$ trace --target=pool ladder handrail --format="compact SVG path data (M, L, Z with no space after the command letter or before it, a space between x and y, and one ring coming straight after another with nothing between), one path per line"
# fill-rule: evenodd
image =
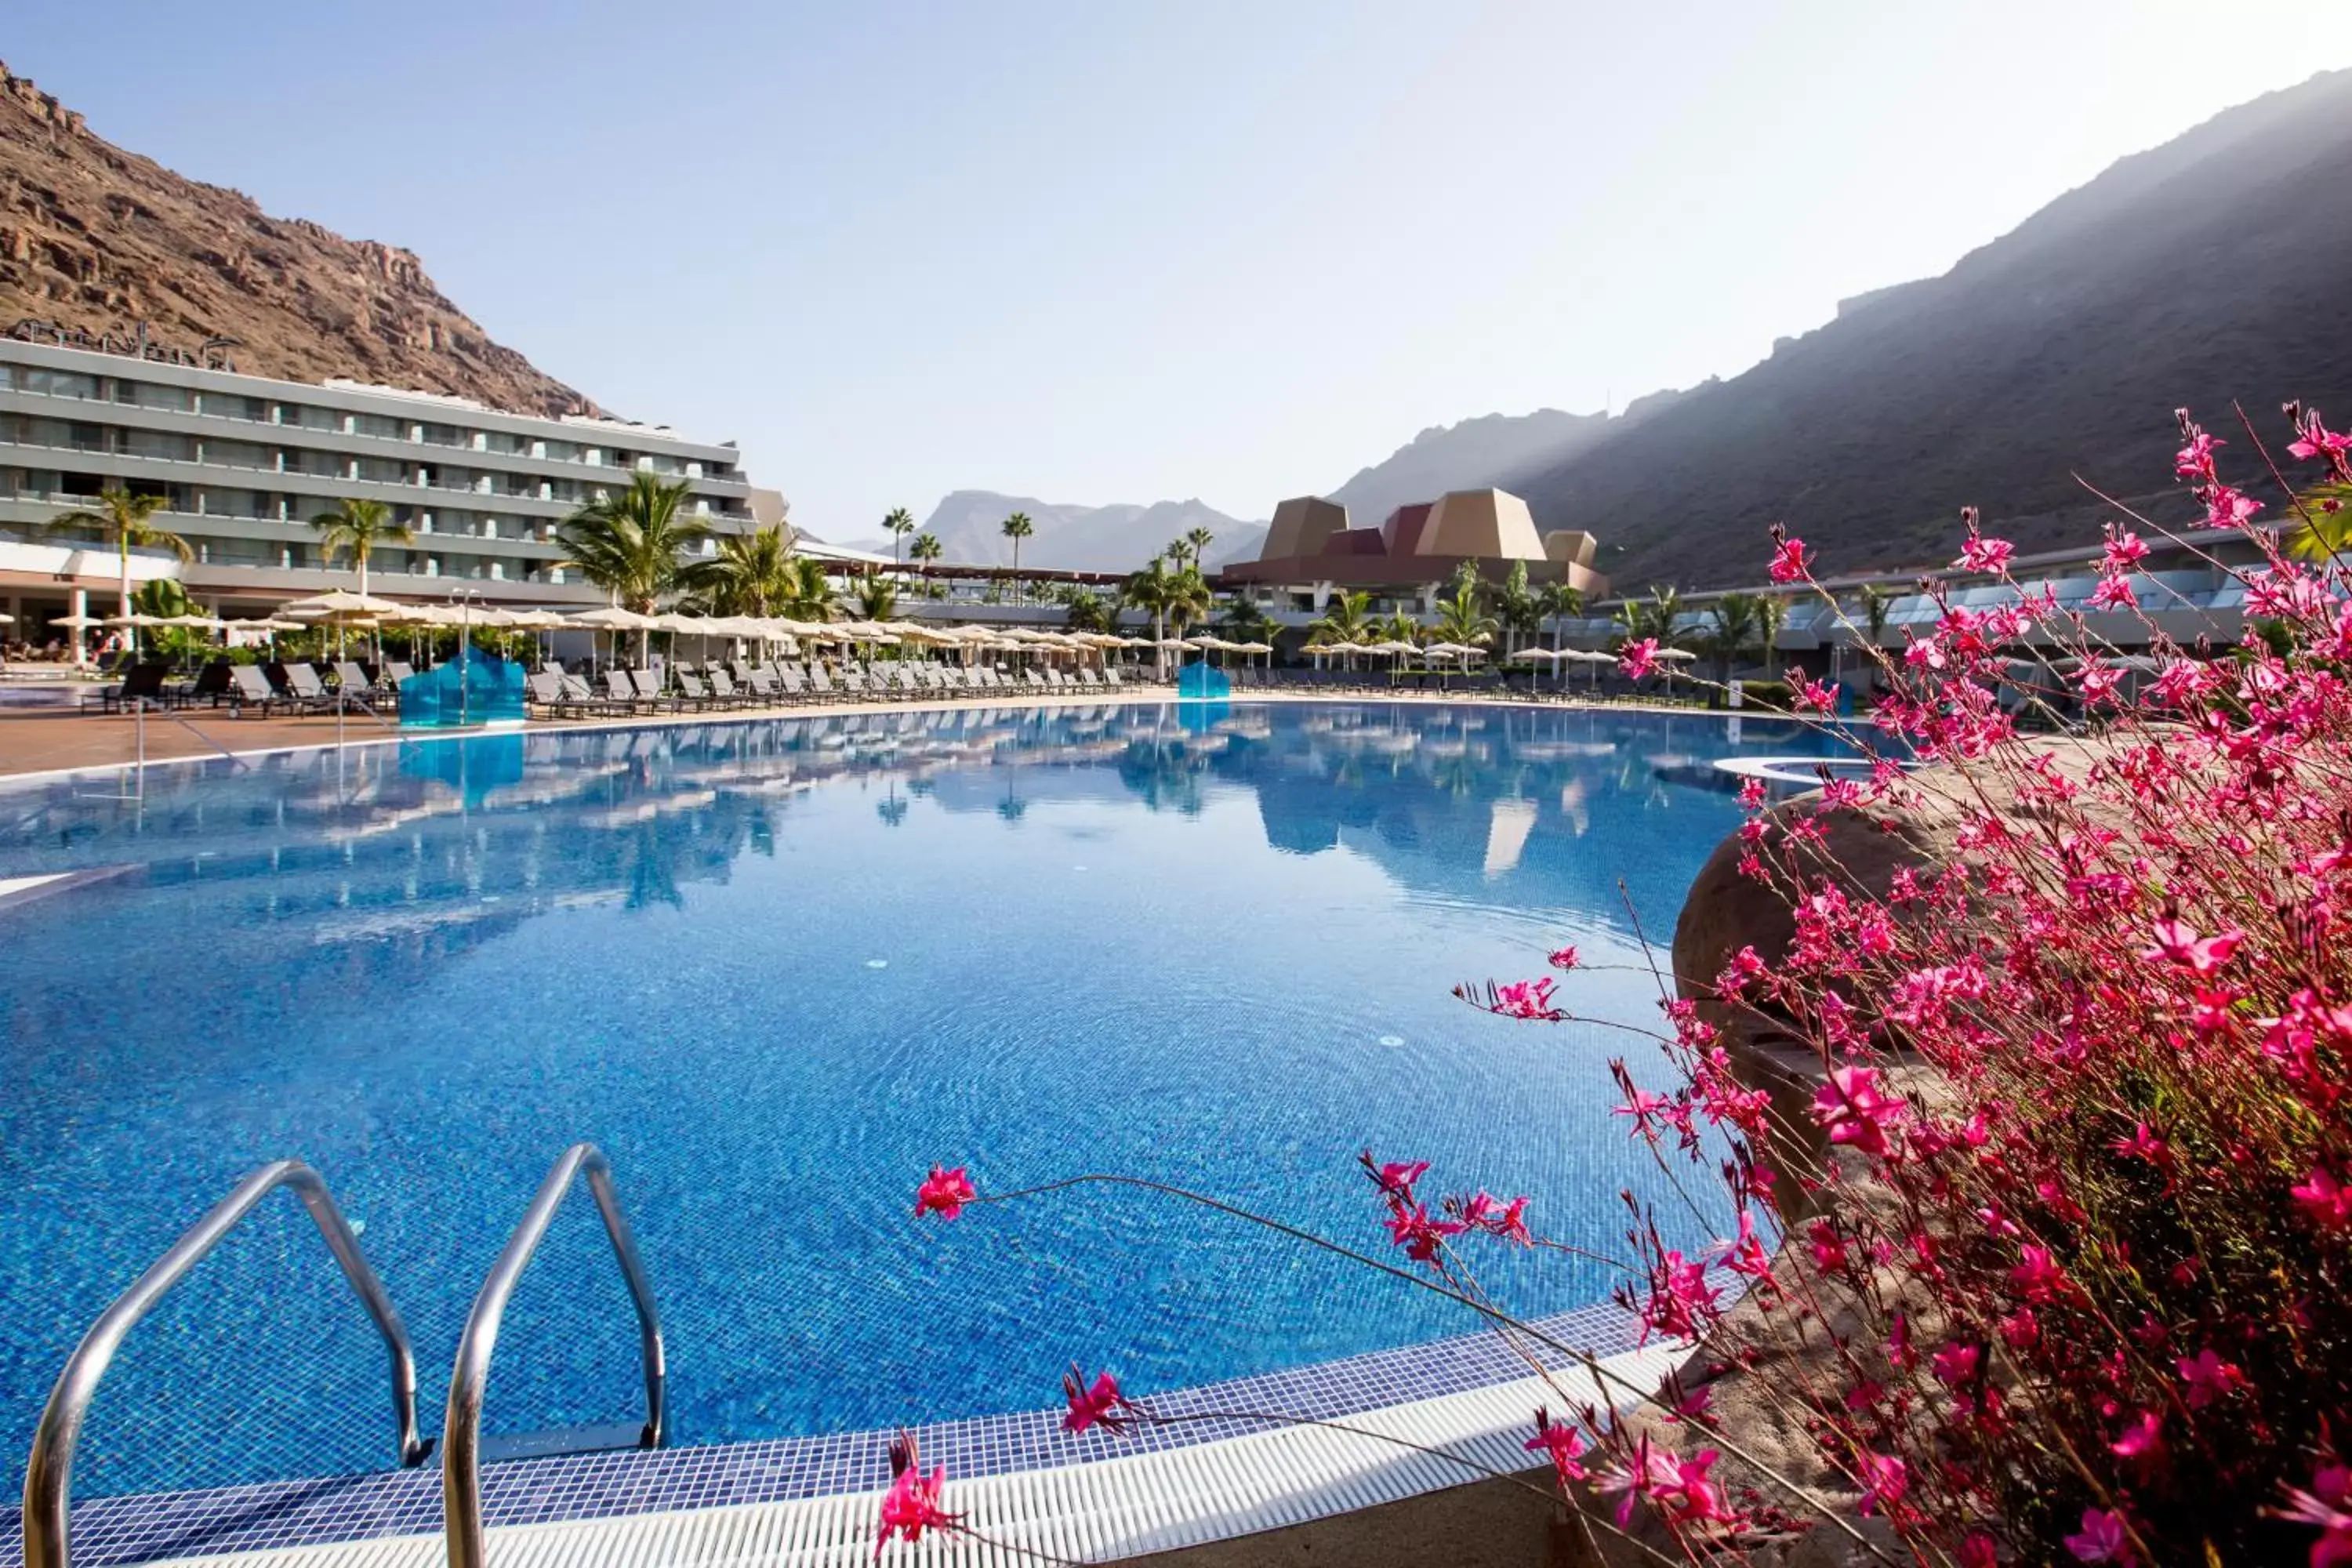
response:
M637 1444L642 1448L658 1447L663 1440L665 1363L661 1329L651 1285L614 1192L608 1161L593 1142L573 1144L554 1164L488 1276L466 1322L455 1361L442 1436L443 1494L446 1553L451 1568L484 1568L486 1554L479 1468L480 1418L490 1360L508 1300L569 1192L575 1175L584 1174L630 1291L639 1324L648 1415Z
M34 1438L26 1473L23 1507L25 1568L68 1568L70 1553L70 1471L84 1417L112 1357L131 1328L268 1194L282 1186L295 1190L384 1341L390 1354L399 1463L404 1468L420 1464L431 1446L416 1435L415 1360L404 1323L319 1173L299 1160L278 1160L249 1173L233 1191L185 1233L110 1306L75 1348L51 1393Z

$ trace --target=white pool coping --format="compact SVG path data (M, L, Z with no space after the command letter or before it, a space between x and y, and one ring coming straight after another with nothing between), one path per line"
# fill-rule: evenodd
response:
M945 1568L1007 1568L1045 1558L1102 1563L1296 1525L1485 1479L1486 1470L1522 1474L1542 1464L1524 1448L1538 1405L1561 1413L1584 1404L1624 1409L1689 1354L1687 1342L1660 1342L1601 1360L1610 1390L1581 1367L1374 1410L1346 1418L1346 1427L1289 1426L1223 1440L1096 1462L946 1482L941 1505L988 1540L956 1532L885 1548L881 1560ZM850 1568L873 1563L880 1492L861 1493L489 1529L488 1553L500 1568ZM433 1533L158 1560L187 1568L436 1568L446 1561L443 1536ZM1388 1437L1442 1451L1484 1469L1381 1440Z

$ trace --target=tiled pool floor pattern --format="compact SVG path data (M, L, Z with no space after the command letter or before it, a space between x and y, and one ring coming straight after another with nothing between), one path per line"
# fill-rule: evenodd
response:
M925 1426L918 1432L926 1464L944 1464L952 1481L1038 1470L1192 1447L1267 1431L1270 1424L1211 1413L1247 1412L1328 1420L1523 1379L1530 1372L1526 1358L1495 1333L1480 1333L1151 1396L1147 1403L1165 1415L1210 1415L1210 1418L1123 1433L1064 1433L1058 1411L1034 1411ZM718 1446L551 1458L485 1468L485 1522L497 1528L793 1500L877 1489L888 1484L888 1431L864 1432ZM74 1562L93 1568L177 1558L437 1533L441 1527L439 1472L432 1459L419 1469L90 1500L76 1507L71 1529ZM1536 1326L1547 1337L1603 1359L1633 1348L1640 1339L1639 1322L1612 1304L1542 1319ZM12 1507L0 1513L0 1568L22 1568L21 1512ZM1572 1358L1546 1351L1538 1357L1549 1370L1570 1366Z

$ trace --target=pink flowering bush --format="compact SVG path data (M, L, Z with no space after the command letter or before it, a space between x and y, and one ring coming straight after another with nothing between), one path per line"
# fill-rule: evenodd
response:
M1609 1387L1535 1412L1526 1445L1591 1540L1632 1534L1631 1561L1767 1562L1806 1531L1841 1535L1858 1556L1923 1564L2352 1564L2352 1471L2336 1448L2352 1412L2352 574L2339 559L2293 560L2221 468L2223 443L2183 416L2178 471L2213 526L2255 544L2258 564L2231 567L2258 632L2234 649L2176 644L2133 582L2157 526L2125 510L2106 528L2095 597L2077 610L2023 582L2011 605L1951 604L1882 665L1867 772L1774 809L1751 782L1737 868L1789 915L1787 942L1730 953L1717 973L1662 977L1666 1079L1616 1063L1623 1120L1676 1180L1686 1214L1728 1213L1728 1236L1694 1253L1664 1216L1633 1200L1620 1297L1653 1335L1697 1342L1695 1363L1661 1390ZM1447 1296L1525 1350L1562 1352L1479 1290L1471 1248L1558 1246L1529 1227L1526 1200L1431 1193L1425 1163L1362 1157L1380 1226L1360 1249L1161 1184L1108 1174L983 1195L961 1170L933 1169L916 1210L939 1215L1090 1182L1171 1193ZM1535 1022L1572 1018L1580 959L1562 947L1549 975L1463 993L1499 1015ZM1072 1372L1064 1390L1072 1431L1173 1422L1103 1374ZM2291 454L2323 485L2352 485L2352 441L2293 405ZM940 1487L908 1464L884 1510L886 1530L953 1529ZM2015 552L1968 517L1958 567L2009 581ZM2147 616L2147 659L2117 661L2087 616ZM1780 534L1769 568L1776 583L1816 586L1803 542ZM1793 705L1831 723L1836 689L1792 668ZM1622 658L1638 676L1658 650L1634 641Z
M2183 416L2179 471L2214 526L2256 542L2261 563L2232 571L2263 634L2236 649L2179 647L2149 620L2149 665L2134 668L2045 593L1978 609L1951 604L1885 667L1874 766L1777 811L1751 785L1738 867L1794 915L1786 952L1739 951L1717 975L1684 975L1666 1003L1675 1089L1644 1092L1620 1066L1635 1131L1692 1179L1728 1184L1739 1227L1710 1271L1638 1225L1629 1238L1646 1266L1626 1298L1657 1332L1700 1338L1707 1370L1735 1371L1811 1445L1803 1467L1885 1525L1890 1560L1962 1563L2352 1563L2352 1478L2335 1445L2352 1408L2352 583L2342 562L2290 560L2220 467L2222 443ZM1588 1419L1578 1464L1602 1462L1693 1557L1738 1560L1775 1531L1727 1500L1695 1507L1686 1461L1660 1458L1654 1426ZM2110 524L2090 611L2132 613L2146 521ZM1816 1064L1816 1089L1796 1114L1727 1043L1738 1037ZM1866 876L1839 848L1926 822L1944 833L1916 862ZM2347 440L2294 407L2294 454L2345 481ZM1570 995L1496 986L1482 1000L1508 1016L1571 1016ZM1969 520L1958 567L2008 580L2014 552ZM1778 581L1812 583L1804 546L1781 537L1771 567ZM1831 713L1834 689L1792 670L1799 707ZM1778 1476L1795 1523L1820 1522L1801 1479Z

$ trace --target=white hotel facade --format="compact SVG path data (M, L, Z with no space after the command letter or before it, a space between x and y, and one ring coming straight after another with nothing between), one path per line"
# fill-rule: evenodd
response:
M553 530L569 512L645 469L690 485L688 510L719 532L741 532L782 519L782 497L751 486L736 447L688 440L667 428L579 416L554 418L496 411L470 400L337 382L314 386L123 354L0 337L0 609L16 619L0 632L37 644L48 640L52 617L114 614L121 569L112 547L45 534L48 522L113 485L167 498L154 522L188 542L194 560L134 551L133 581L175 576L208 612L236 617L353 582L349 561L326 562L310 519L347 497L379 500L415 533L411 543L381 547L371 559L372 592L435 602L468 589L481 603L572 609L604 603L603 595L563 568Z

